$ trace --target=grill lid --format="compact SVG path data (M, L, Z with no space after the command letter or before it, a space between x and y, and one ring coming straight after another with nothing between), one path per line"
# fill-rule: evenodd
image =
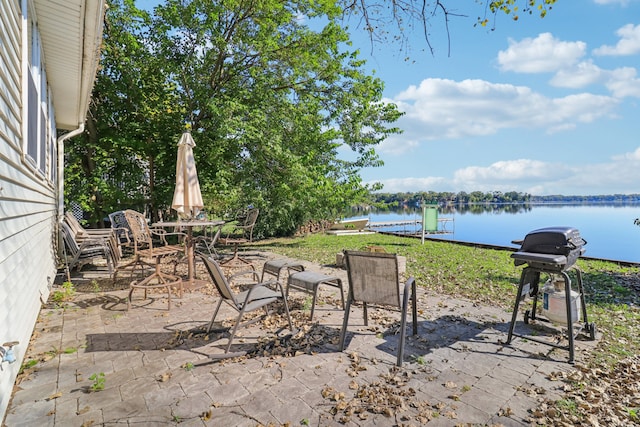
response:
M555 254L568 255L575 251L580 251L587 242L581 237L578 229L571 227L562 227L556 226L537 229L532 231L525 236L520 251L525 252L531 252L547 254Z
M543 270L554 271L562 271L572 266L576 261L585 251L583 247L587 242L581 237L579 232L576 228L570 227L546 227L529 232L523 241L514 242L522 244L520 249L511 255L516 266L524 264Z

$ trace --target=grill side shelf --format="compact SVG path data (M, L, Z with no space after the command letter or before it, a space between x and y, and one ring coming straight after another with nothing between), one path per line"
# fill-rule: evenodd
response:
M511 258L515 259L514 264L519 265L532 262L535 263L540 263L552 265L563 266L567 264L567 256L560 254L548 254L533 252L518 251L511 254Z

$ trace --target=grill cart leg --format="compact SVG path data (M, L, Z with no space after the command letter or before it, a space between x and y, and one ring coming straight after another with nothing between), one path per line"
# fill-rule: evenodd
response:
M535 314L538 290L538 286L540 274L539 272L527 267L522 270L518 290L516 301L514 307L507 340L506 344L510 344L514 335L514 330L518 312L518 309L521 301L525 299L528 293L534 293L535 297L533 307L533 313L531 318L535 320ZM528 315L525 315L525 322L528 323ZM528 284L528 290L526 287Z
M580 296L581 297L582 313L583 318L584 322L584 327L585 331L589 332L589 336L592 341L596 339L596 327L595 323L589 323L588 320L585 300L585 296L582 279L582 275L581 270L577 269L577 278Z
M542 269L530 267L525 267L522 272L519 285L518 292L507 339L506 344L510 344L514 336L525 338L529 340L557 348L564 349L569 352L569 363L574 364L575 348L575 338L580 331L588 332L590 340L594 340L596 336L596 325L588 322L581 271L577 267L572 266L576 273L579 295L582 307L581 307L584 324L574 327L574 322L572 310L571 291L572 290L571 281L567 271L547 271ZM527 285L531 286L533 299L533 311L525 313L525 323L528 323L528 318L536 320L536 306L539 289L538 285L539 281L540 273L553 274L560 274L564 280L565 305L567 324L567 333L568 345L564 346L553 344L534 337L518 334L514 332L520 302L526 297ZM550 320L543 318L537 319L547 323Z
M585 296L582 279L582 275L581 270L577 269L576 270L578 286L578 290L580 294L581 302L582 316L584 323L583 327L585 331L589 333L589 337L592 341L596 339L596 327L595 323L589 323L587 315L586 305L585 300Z
M525 312L525 323L528 323L528 319L529 317L533 320L536 320L537 306L538 299L539 295L540 272L532 269L527 271L527 275L531 275L529 279L531 284L531 289L530 296L533 296L532 308L530 316L526 316Z
M567 321L567 336L569 343L568 349L569 351L569 363L572 364L574 363L574 349L575 351L574 342L574 333L573 329L574 321L572 316L571 297L571 282L570 278L566 272L562 270L561 274L564 280L565 286L565 301Z

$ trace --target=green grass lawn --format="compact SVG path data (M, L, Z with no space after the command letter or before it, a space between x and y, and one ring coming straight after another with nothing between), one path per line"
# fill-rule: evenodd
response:
M344 249L362 249L370 245L382 246L388 253L395 253L407 257L407 275L415 277L418 284L434 292L471 299L481 304L499 305L510 311L512 310L522 267L515 267L509 251L489 249L427 240L423 245L419 239L380 234L339 236L320 234L314 234L305 237L272 239L253 243L255 248L321 264L335 264L336 254ZM612 368L621 359L639 353L640 345L637 335L640 330L640 287L639 268L621 266L615 263L580 259L578 265L582 271L589 322L594 322L602 337L596 349L584 363L595 366Z

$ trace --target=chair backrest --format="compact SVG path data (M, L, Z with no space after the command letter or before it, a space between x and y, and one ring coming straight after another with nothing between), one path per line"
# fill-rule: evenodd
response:
M354 251L344 251L347 268L349 284L349 291L352 301L357 301L401 308L401 291L397 256L394 254Z
M60 228L64 242L67 248L70 252L70 255L74 257L80 252L80 248L75 238L71 229L68 224L63 221L60 224Z
M131 236L134 243L135 247L139 249L143 247L153 248L152 239L152 234L149 228L145 216L138 212L133 210L125 210L124 215L128 225L128 227L131 232Z
M252 208L247 211L247 212L243 225L246 227L254 226L257 220L258 215L260 210L256 208Z
M221 235L223 226L225 224L220 224L220 225L216 227L215 231L208 244L208 246L212 247L216 244L219 239Z
M253 230L256 224L259 213L259 209L255 208L251 208L253 209L249 209L243 223L243 233L246 237L248 236L249 241L252 241Z
M71 211L67 211L64 215L64 220L68 226L73 236L81 235L86 232L84 228L75 216Z
M108 214L108 216L111 224L111 228L115 231L117 237L120 242L130 241L131 232L124 211L118 211Z
M198 254L200 255L213 282L221 297L238 308L239 304L234 293L231 289L229 284L219 264L213 259L203 254Z

